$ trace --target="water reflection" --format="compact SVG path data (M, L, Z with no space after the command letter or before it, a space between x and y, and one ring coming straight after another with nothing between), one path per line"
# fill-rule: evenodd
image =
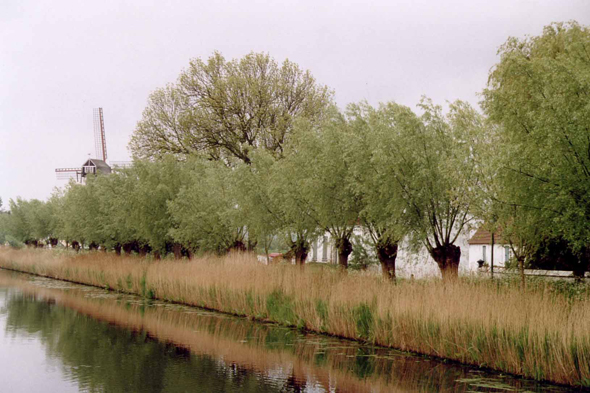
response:
M6 332L14 337L35 336L46 350L48 359L59 359L62 365L65 384L76 383L79 390L103 392L194 392L305 392L474 391L568 391L564 389L486 373L452 364L316 335L304 334L293 330L162 302L149 302L139 298L47 279L21 275L0 270L0 297Z

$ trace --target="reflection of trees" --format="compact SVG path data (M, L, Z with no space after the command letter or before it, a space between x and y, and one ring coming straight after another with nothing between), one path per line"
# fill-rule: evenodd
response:
M9 285L19 287L26 295L13 295L7 303L7 331L39 334L51 355L61 358L85 389L115 391L127 388L144 391L175 390L186 391L303 391L309 383L329 391L471 391L469 384L456 383L458 379L474 377L464 367L380 348L366 346L316 335L307 335L294 330L201 311L197 309L155 302L155 307L135 297L123 296L119 299L99 297L85 297L84 292L73 289L67 291L33 287L20 280L10 280ZM535 384L519 380L508 380L513 387L537 390ZM0 272L0 286L7 280L4 274ZM34 301L35 296L42 296L44 301ZM121 329L112 325L127 327Z
M217 392L233 391L248 392L275 392L281 390L258 373L235 364L225 365L205 355L193 355L187 350L171 344L165 344L153 339L146 333L119 328L106 322L98 321L68 308L56 306L53 302L41 301L30 295L15 294L10 297L6 304L7 318L7 331L16 334L36 334L46 347L49 355L60 359L65 366L65 371L78 381L81 389L90 391L121 392L137 391L142 392L180 391ZM293 388L286 391L298 391Z

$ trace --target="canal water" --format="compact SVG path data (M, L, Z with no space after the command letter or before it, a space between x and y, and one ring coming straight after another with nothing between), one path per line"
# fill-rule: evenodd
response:
M188 307L105 291L100 289L0 270L0 390L6 392L337 392L564 392L573 390L516 378L409 354L313 334Z

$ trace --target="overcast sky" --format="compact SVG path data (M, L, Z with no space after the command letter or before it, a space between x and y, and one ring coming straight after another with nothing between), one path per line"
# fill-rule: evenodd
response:
M108 157L114 161L129 160L127 143L152 91L174 81L192 57L207 58L216 49L228 59L242 56L252 51L267 52L279 62L287 58L310 70L319 82L333 88L339 106L365 99L374 104L384 101L393 101L414 107L422 95L427 95L437 103L462 99L477 105L479 92L484 88L489 70L498 61L497 48L510 36L538 35L550 22L574 20L590 26L590 0L539 1L535 0L329 1L251 1L247 0L225 1L50 1L0 0L0 194L6 207L9 198L48 198L54 187L66 184L56 179L54 168L80 166L94 150L92 113L95 107L104 107Z

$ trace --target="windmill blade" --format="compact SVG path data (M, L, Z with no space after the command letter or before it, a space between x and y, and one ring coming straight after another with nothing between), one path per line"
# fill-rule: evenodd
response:
M55 170L57 179L60 180L68 180L73 178L77 181L79 181L81 177L81 169L79 168L58 168L56 169Z
M102 160L106 162L107 157L106 140L104 124L104 117L102 108L94 108L94 132L95 144L96 158Z
M110 166L114 169L122 169L131 167L133 164L133 162L131 161L112 161L111 163L110 161Z

